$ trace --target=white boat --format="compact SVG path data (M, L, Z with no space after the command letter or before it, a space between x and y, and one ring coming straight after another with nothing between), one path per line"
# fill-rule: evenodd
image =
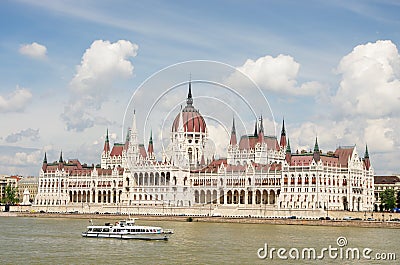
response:
M153 240L168 240L170 234L173 234L173 230L169 229L164 229L160 227L150 226L141 226L135 224L135 218L128 218L130 219L118 221L114 224L109 223L105 223L105 225L93 225L92 219L91 221L90 219L91 225L87 226L87 231L81 233L83 237L106 238L130 239Z

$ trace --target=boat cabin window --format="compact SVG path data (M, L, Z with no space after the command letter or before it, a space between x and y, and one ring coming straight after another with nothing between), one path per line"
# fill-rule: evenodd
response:
M109 228L103 228L103 232L109 232Z
M93 228L93 232L100 232L103 230L100 228Z

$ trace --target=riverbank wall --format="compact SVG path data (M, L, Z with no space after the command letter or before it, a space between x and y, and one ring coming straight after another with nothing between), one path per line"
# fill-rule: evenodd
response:
M339 211L309 210L282 210L270 208L252 208L211 205L188 207L149 206L147 205L126 207L118 206L86 206L81 207L77 206L49 206L45 207L31 206L10 206L10 212L4 212L4 206L0 207L0 216L52 217L69 218L86 218L90 219L103 218L108 218L113 219L124 218L128 215L137 217L148 220L168 220L181 221L210 222L258 223L301 225L319 225L342 226L381 227L396 228L400 228L400 222L394 221L400 219L400 213L378 212L361 212ZM325 220L327 216L331 220ZM344 219L352 219L351 221Z

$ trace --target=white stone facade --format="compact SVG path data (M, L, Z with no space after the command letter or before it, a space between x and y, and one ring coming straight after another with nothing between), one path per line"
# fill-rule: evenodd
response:
M257 123L254 135L241 136L239 143L236 142L236 132L233 124L231 139L227 149L227 158L215 160L206 151L208 137L205 121L194 107L190 87L186 107L178 113L171 130L171 143L159 162L154 155L152 138L146 153L144 146L138 143L138 134L135 114L125 144L116 144L110 149L108 139L108 133L102 154L100 166L93 166L82 165L76 160L65 162L61 156L58 162L48 164L46 157L39 175L39 188L35 201L35 205L84 205L88 207L102 205L120 205L124 207L132 207L140 205L159 205L188 207L209 204L236 207L262 208L270 210L335 210L372 211L374 203L374 175L367 150L364 158L360 158L355 147L339 147L334 153L321 154L316 140L314 152L298 154L291 153L290 144L286 142L286 133L283 125L279 144L276 136L264 136L262 121Z

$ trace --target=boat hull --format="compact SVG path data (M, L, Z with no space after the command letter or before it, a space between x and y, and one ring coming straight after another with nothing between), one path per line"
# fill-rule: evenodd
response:
M124 233L126 234L112 233L93 233L83 232L81 237L96 238L105 238L126 239L147 240L168 240L169 238L168 234L163 234L165 233L159 234L132 234Z

